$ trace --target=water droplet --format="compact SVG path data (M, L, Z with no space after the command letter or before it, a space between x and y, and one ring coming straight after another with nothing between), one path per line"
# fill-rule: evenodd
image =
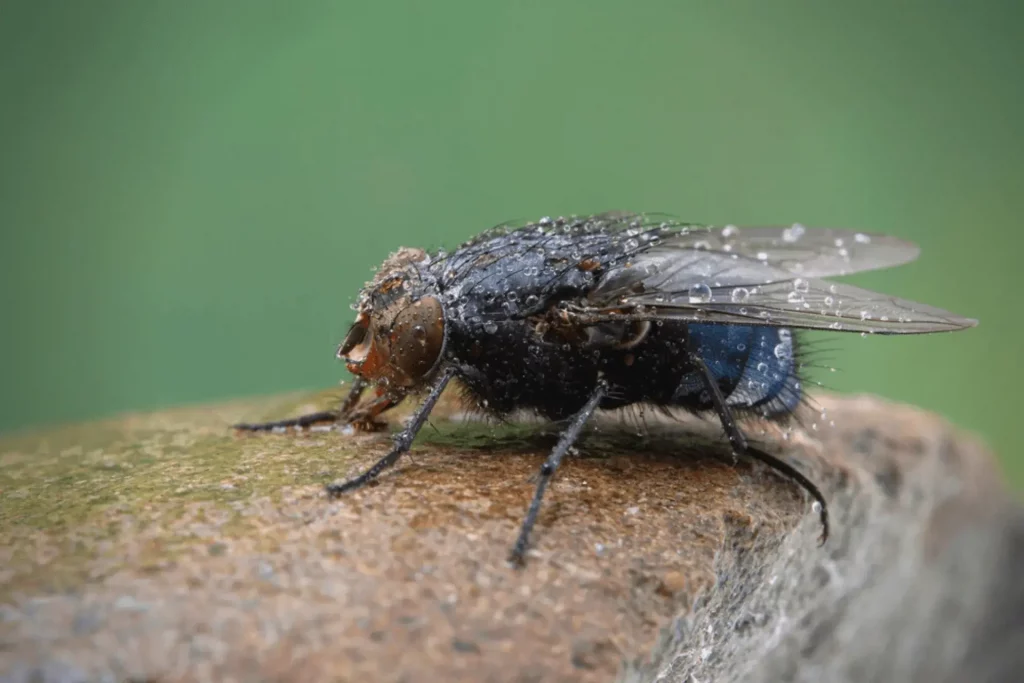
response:
M518 300L518 294L515 290L511 290L507 292L506 297L509 301L514 302Z
M834 322L829 325L829 329L836 330L838 330L837 331L842 329L842 325L841 323L837 321L838 322Z
M774 354L777 359L782 360L788 360L791 356L791 345L785 342L777 344L774 348Z
M842 248L844 245L844 240L841 238L836 238L834 241L835 246L838 248Z
M862 233L856 233L854 237L855 242L863 244L867 244L871 242L870 236Z
M790 303L800 303L804 301L803 294L797 291L790 291L787 296L787 301Z
M749 298L750 294L749 288L741 287L737 287L732 290L731 295L731 301L735 303L740 303L745 301Z
M700 240L693 243L693 248L697 250L710 250L712 245L709 241L705 240Z
M738 233L738 228L734 225L729 224L725 226L721 231L721 236L727 239L734 236Z
M834 302L834 298L831 296L826 296L823 301L826 306L832 306Z
M799 240L806 232L806 228L802 225L798 223L795 223L791 226L783 231L782 236L783 241L789 243L793 243Z
M736 349L741 352L745 351L747 347L746 346L745 344L741 343L736 345Z
M810 286L809 281L803 278L796 278L793 282L793 288L795 291L804 293L808 292Z
M486 333L490 334L494 334L498 329L497 323L489 322L483 324L483 329Z
M767 363L761 362L757 364L757 371L763 374L766 373L769 369L769 367Z
M525 304L528 306L533 306L537 304L540 298L536 295L530 294L525 299Z
M689 303L709 303L712 299L712 290L707 284L699 283L698 284L691 286L688 291Z
M757 259L762 261L766 261L768 259L768 255L767 252L761 251L756 254Z
M625 240L624 245L626 249L631 251L637 249L639 246L639 241L633 238Z

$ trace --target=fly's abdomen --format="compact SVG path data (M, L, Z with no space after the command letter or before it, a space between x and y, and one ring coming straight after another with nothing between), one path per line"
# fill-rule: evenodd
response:
M801 384L796 372L795 345L791 330L763 326L706 325L688 325L689 348L700 356L718 382L729 406L750 409L767 416L792 412L801 400ZM676 402L702 408L711 408L710 397L703 387L699 374L692 372L684 375L673 397Z

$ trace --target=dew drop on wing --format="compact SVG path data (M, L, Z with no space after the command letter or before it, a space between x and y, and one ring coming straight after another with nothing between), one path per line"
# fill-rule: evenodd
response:
M712 290L706 283L699 283L690 287L688 291L689 303L709 303L712 299Z
M750 295L750 290L744 287L735 287L731 293L731 301L735 303L741 303L747 301Z
M783 241L787 243L795 243L805 234L806 228L802 225L798 223L794 223L790 228L783 230L782 237Z

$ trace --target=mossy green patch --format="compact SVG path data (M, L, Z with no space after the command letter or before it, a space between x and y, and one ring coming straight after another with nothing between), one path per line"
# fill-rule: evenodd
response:
M247 525L239 511L249 501L265 498L278 501L284 490L319 485L345 473L353 456L387 446L377 437L345 437L337 433L235 434L229 424L255 414L282 415L334 400L337 392L312 396L244 402L224 407L185 409L147 415L132 415L91 425L78 425L0 438L0 548L0 594L35 587L62 588L117 567L128 537L140 539L129 551L127 561L139 566L158 566L201 540L187 526L207 524L211 511L217 511L217 533L224 536L244 533Z

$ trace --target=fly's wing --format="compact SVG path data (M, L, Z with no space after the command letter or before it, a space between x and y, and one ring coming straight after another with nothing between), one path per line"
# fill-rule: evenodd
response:
M703 233L671 234L611 267L588 294L586 307L593 312L633 311L638 307L646 308L645 317L712 323L751 324L885 334L914 334L963 329L977 322L939 309L851 286L817 279L823 274L843 274L899 264L913 259L919 251L913 245L890 237L836 230L811 231L792 225L788 228L711 229Z
M589 308L591 312L633 310L643 306L643 317L657 319L673 319L704 323L724 323L886 334L918 334L963 329L977 325L975 320L961 317L937 308L881 294L849 285L818 280L798 279L750 287L737 286L717 287L696 285L683 292L658 291L621 297L615 302L609 302Z
M514 221L501 224L474 238L473 243L523 230L543 229L584 238L589 235L606 235L621 239L638 238L637 253L651 251L647 248L656 246L659 251L693 250L761 262L765 268L764 274L769 277L780 271L807 278L837 276L894 266L913 261L919 254L918 246L891 236L841 229L809 229L799 224L771 227L718 227L689 223L671 215L658 213L635 213L615 211L581 217L544 218L534 221ZM656 237L655 241L645 240L644 237Z
M733 225L720 228L709 227L706 234L690 233L676 237L666 237L661 244L664 249L699 249L761 262L773 268L806 278L837 276L900 265L915 260L921 251L916 245L891 236L839 229L808 229L798 223L789 226L737 228Z
M691 224L667 215L612 212L585 217L560 218L498 225L466 244L484 247L490 239L523 231L569 237L582 256L597 248L604 271L587 293L585 310L608 316L639 315L635 309L643 306L645 317L712 323L750 324L891 334L922 333L963 329L977 323L936 308L845 285L826 282L818 278L890 267L914 260L920 252L915 245L893 237L840 229L807 229L797 223L787 227L721 228Z

